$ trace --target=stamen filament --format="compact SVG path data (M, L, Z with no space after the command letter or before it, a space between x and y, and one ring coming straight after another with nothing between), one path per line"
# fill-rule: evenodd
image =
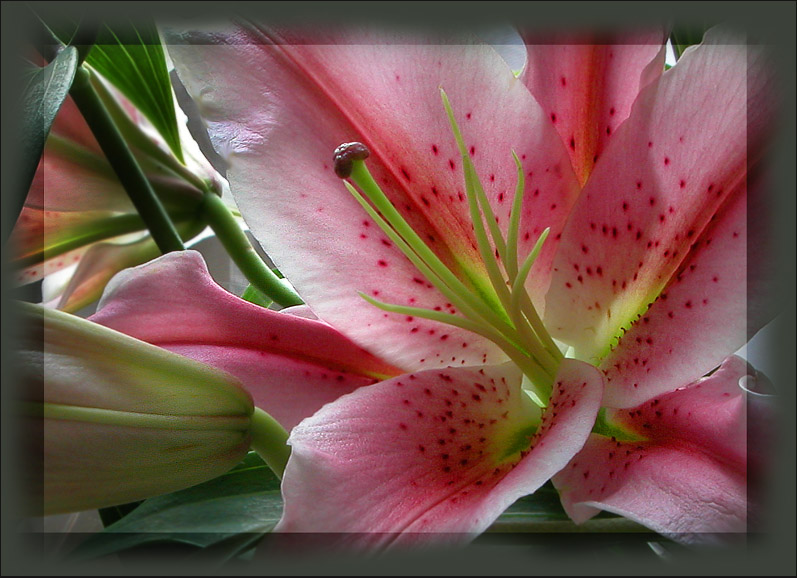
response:
M522 166L519 159L513 150L512 154L517 167L517 184L511 210L507 233L506 242L507 249L504 261L504 267L507 272L510 282L513 284L518 273L519 264L517 250L517 246L522 205L525 187L525 180Z
M374 221L397 246L429 282L433 285L464 315L475 322L488 326L492 325L492 319L486 319L491 311L485 308L479 300L474 305L468 297L472 297L471 293L461 293L447 285L441 275L426 263L401 236L368 202L350 183L343 181L346 187Z
M555 351L558 355L552 353L545 345L545 337L550 341L550 337L544 329L534 307L524 289L526 279L551 229L547 227L540 236L518 272L513 284L512 291L511 311L514 318L524 318L535 335L535 343L540 349L535 349L535 353L549 364L548 367L556 368L563 357L554 344ZM523 305L527 302L528 308Z
M475 190L476 186L474 181L478 181L473 167L465 153L462 158L465 169L466 192L472 221L474 226L474 236L487 273L496 295L506 312L510 302L510 295L503 276L500 271L482 221L482 214L479 209Z
M381 215L377 214L364 199L360 202L369 214L417 267L418 263L409 255L414 254L427 268L420 271L426 276L428 271L434 271L433 276L426 278L431 282L465 315L475 314L489 324L496 327L505 335L512 335L515 331L506 321L498 316L488 303L481 299L466 287L448 268L405 221L379 187L362 161L354 161L351 174L351 178L374 205ZM433 277L440 280L441 285L435 284ZM388 229L395 231L396 236L391 236ZM346 183L348 190L352 192L351 184ZM379 222L386 223L387 229ZM468 305L462 307L462 302Z
M458 316L426 309L385 303L360 292L360 296L371 304L387 312L420 317L458 327L478 334L490 340L501 348L507 355L533 382L536 388L542 388L546 400L549 396L555 375L532 359L528 355L520 346L510 341L491 327ZM539 397L535 397L535 401L542 407L546 405ZM534 394L540 394L537 390Z

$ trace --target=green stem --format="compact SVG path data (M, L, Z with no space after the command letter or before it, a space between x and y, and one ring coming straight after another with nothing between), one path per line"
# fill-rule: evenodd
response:
M208 192L203 196L202 211L207 219L209 224L230 256L249 282L281 306L286 307L303 304L302 300L294 291L284 284L262 260L237 222L228 208L219 196L212 192Z
M291 453L290 446L287 445L288 433L274 418L260 408L256 408L251 418L251 435L252 439L251 446L266 463L273 472L281 479Z
M162 253L185 249L182 241L168 215L118 129L91 85L89 72L84 68L78 68L70 93L108 160Z

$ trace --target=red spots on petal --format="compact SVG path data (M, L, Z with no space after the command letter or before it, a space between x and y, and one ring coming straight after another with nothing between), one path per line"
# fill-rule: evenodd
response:
M572 135L569 142L569 146L571 150L575 151L576 147L575 139Z
M406 431L408 428L407 424L403 423L400 423L399 426L399 428Z
M685 188L686 184L685 180L681 179L679 183L679 185L681 189Z
M432 144L432 150L433 154L437 155L439 154L439 150L436 144Z
M455 170L455 163L453 159L449 159L449 166L451 170Z
M405 167L401 167L400 170L405 179L409 182L411 182L411 178L408 172Z
M588 254L589 250L587 246L584 244L582 244L581 249L582 253L587 254Z
M663 161L665 166L668 166L670 163L670 161L669 157L664 157L664 161Z
M562 87L566 87L567 81L566 83L566 78L565 76L561 76L560 79L560 83Z
M472 114L473 113L469 112L466 115L466 117L469 121L472 117Z
M553 111L550 115L551 121L554 123L558 122L557 121L557 116Z
M384 260L380 260L377 262L380 267L387 267L388 265L388 263Z
M469 149L469 153L472 158L475 154L475 146L472 145Z

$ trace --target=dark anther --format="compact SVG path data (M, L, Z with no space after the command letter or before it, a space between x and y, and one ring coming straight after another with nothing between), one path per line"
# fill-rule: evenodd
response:
M370 156L370 151L364 144L357 142L345 143L336 148L334 155L334 169L337 176L341 178L348 178L351 174L354 160L364 160Z

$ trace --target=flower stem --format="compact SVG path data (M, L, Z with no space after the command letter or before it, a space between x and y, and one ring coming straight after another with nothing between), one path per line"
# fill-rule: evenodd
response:
M290 446L287 445L288 433L276 420L263 410L256 407L251 419L251 435L252 439L251 446L266 463L273 472L281 479L290 456Z
M262 260L237 222L228 208L217 194L208 191L204 196L202 210L207 219L209 224L232 259L250 283L280 305L286 307L303 304L302 299L290 288L283 283Z
M89 72L84 68L78 68L70 93L108 160L142 219L146 224L152 236L162 253L184 249L183 243L168 215L118 129L91 84Z

